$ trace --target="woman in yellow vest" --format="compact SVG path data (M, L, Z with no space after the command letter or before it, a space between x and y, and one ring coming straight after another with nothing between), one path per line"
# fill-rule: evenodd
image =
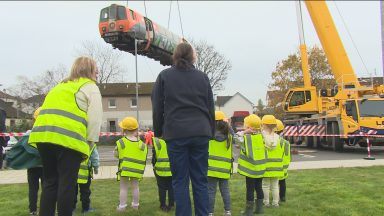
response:
M100 92L96 84L97 76L98 72L96 62L90 58L86 57L78 57L72 66L70 76L50 90L45 99L40 112L34 124L29 139L29 143L37 146L39 152L42 160L43 168L43 185L40 206L40 216L51 216L55 215L55 209L57 205L58 214L67 216L72 215L73 204L79 168L81 162L89 157L90 150L89 143L98 142L101 123L102 110L101 97Z
M277 120L277 122L276 133L279 134L280 138L280 144L284 150L283 161L283 167L284 175L283 177L279 179L279 195L281 203L286 201L286 179L288 176L288 168L291 160L290 149L290 144L287 140L283 138L282 133L284 129L284 124L279 120Z
M272 192L272 199L273 197L272 206L275 207L279 207L279 193L278 182L279 178L283 177L283 165L282 161L283 151L282 147L280 145L280 137L275 132L276 124L276 118L272 115L265 115L262 119L262 133L266 151L267 153L267 157L266 170L264 174L263 184L264 200L264 205L268 207L270 206L269 194Z
M153 148L152 151L152 163L157 183L159 196L160 205L160 209L165 212L169 211L173 208L174 204L174 194L172 184L172 176L168 154L167 150L167 146L166 141L162 139L157 137L152 137ZM166 205L166 196L168 190L168 205Z
M243 138L243 142L241 147L240 156L238 160L238 173L246 177L246 207L244 211L242 211L242 216L250 216L254 213L259 214L263 214L263 200L264 196L263 192L262 187L263 176L265 171L266 165L265 163L266 159L265 149L262 136L260 132L261 120L256 114L252 114L245 118L244 121L245 134ZM256 190L257 199L254 199L254 194ZM255 210L253 210L255 203L256 202Z
M232 173L232 139L229 133L229 127L228 123L224 121L226 115L221 111L216 111L215 114L216 126L216 130L213 138L209 142L208 172L208 184L209 206L208 208L209 216L213 216L215 203L215 199L217 187L219 183L219 187L223 201L224 205L224 216L231 216L231 207L229 185L228 181Z
M118 170L117 177L120 182L120 194L119 198L120 202L117 208L117 211L125 211L127 206L127 202L128 184L130 184L132 192L132 197L131 207L136 210L139 208L139 180L141 180L143 176L146 164L147 152L147 146L139 139L138 132L138 123L136 119L132 117L125 117L122 122L119 123L120 128L123 130L124 136L116 142L116 146L114 154L119 160Z

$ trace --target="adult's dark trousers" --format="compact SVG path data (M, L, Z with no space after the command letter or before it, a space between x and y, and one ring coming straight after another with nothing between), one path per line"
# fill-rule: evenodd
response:
M252 178L246 177L246 197L247 201L252 202L254 201L254 194L256 190L256 195L257 199L264 199L264 194L262 188L262 178Z
M54 216L57 204L58 216L71 216L72 214L75 191L80 164L82 160L82 154L74 150L50 143L37 143L37 147L43 164L43 185L39 212L40 216Z
M84 211L88 211L90 207L90 200L91 192L90 188L92 177L91 179L91 175L88 175L88 179L86 183L84 184L76 184L75 190L74 209L76 208L78 192L80 189L80 200L82 204L82 210ZM91 169L90 172L92 171Z
M30 212L36 212L37 210L37 203L38 197L39 183L40 185L39 178L43 183L42 178L43 172L43 168L41 167L33 167L35 168L31 168L27 169L27 175L29 190L29 208Z
M4 160L3 150L1 146L0 148L0 169L2 169L3 165L3 158Z
M176 209L175 216L192 216L191 202L189 194L189 183L191 178L194 203L195 215L198 216L208 216L208 182L207 178L208 162L208 147L209 137L190 137L188 138L166 140L172 175L172 182L176 204Z
M157 183L159 196L160 206L166 206L166 197L168 191L168 206L174 206L174 194L172 186L172 176L160 176L155 173L154 171Z
M280 200L283 198L285 198L286 190L286 181L284 178L283 180L279 180L279 194Z

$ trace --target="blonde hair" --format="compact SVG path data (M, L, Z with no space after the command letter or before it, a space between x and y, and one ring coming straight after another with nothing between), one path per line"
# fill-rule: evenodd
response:
M73 81L78 79L81 78L87 78L92 80L96 82L93 77L93 74L96 73L97 69L97 65L95 61L91 58L83 56L82 57L78 57L74 62L71 68L70 76L63 80L63 82Z

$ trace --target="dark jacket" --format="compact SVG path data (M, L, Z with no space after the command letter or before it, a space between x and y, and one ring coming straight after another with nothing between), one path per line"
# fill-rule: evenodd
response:
M191 66L189 69L180 69L174 66L173 67L163 70L158 76L152 92L153 120L154 132L156 137L161 137L166 140L202 136L213 137L215 125L214 114L214 105L212 89L207 75Z
M5 110L3 110L0 106L0 133L2 133L6 131L5 120L6 122L6 114ZM3 146L4 147L8 146L7 145L7 141L8 143L9 137L7 136L0 136L0 155L2 155Z

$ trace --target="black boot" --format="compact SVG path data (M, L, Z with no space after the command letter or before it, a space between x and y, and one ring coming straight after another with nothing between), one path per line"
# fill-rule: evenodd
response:
M246 207L244 211L241 211L241 215L244 216L253 216L253 212L254 202L252 201L247 201L246 203Z
M260 214L264 213L263 208L263 199L256 199L255 202L256 202L255 211L254 210L255 214Z

